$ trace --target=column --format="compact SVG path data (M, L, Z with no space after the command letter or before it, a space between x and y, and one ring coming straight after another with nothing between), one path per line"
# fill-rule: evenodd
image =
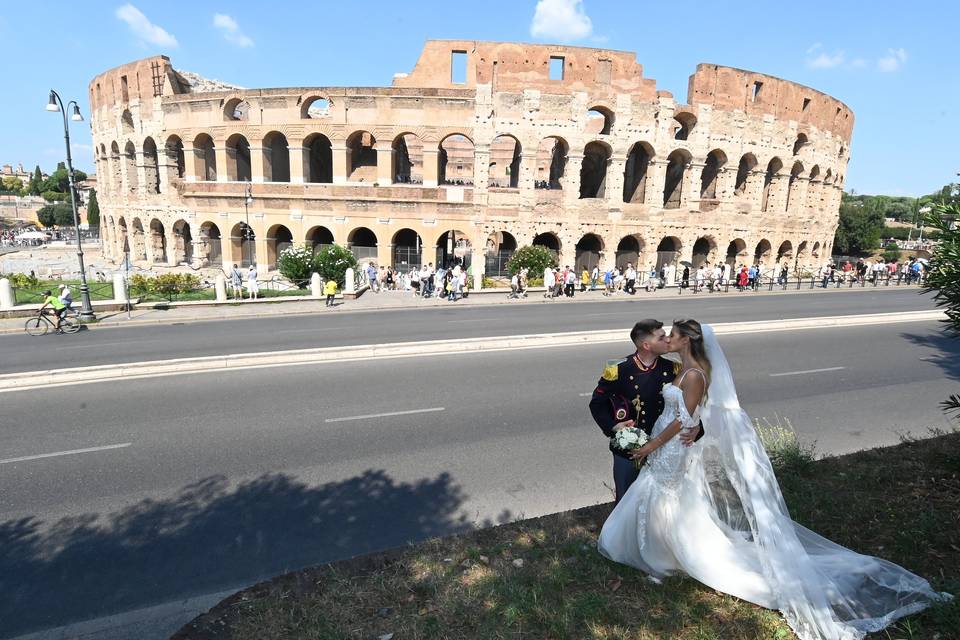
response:
M268 244L265 229L255 231L256 235L254 240L257 275L263 277L269 270L270 266L268 263Z
M700 182L705 163L690 161L685 165L680 204L682 208L698 210L700 199Z
M223 269L227 269L228 263L231 267L234 259L232 251L232 247L233 247L230 235L231 230L229 228L225 230L221 229L221 236L219 240L220 244L221 266Z
M483 145L476 145L474 151L475 190L480 191L486 191L488 187L489 176L490 149L488 144Z
M338 145L334 144L331 148L333 164L333 184L345 184L348 180L349 164L348 151L348 147L344 145Z
M564 202L569 206L574 205L579 198L580 194L580 177L583 159L583 155L578 153L568 153L566 167L565 165L564 175L561 181Z
M191 142L184 142L184 170L185 180L188 182L197 182L197 166L195 150Z
M663 201L667 162L660 159L652 159L649 164L647 173L644 199L644 203L650 207L663 208Z
M302 184L306 182L306 178L304 168L307 164L308 160L306 156L307 150L300 146L289 146L288 150L290 161L290 184Z
M475 291L480 291L482 288L482 284L485 273L485 257L484 248L485 238L480 238L478 242L474 242L471 257L471 263L473 274L473 282L468 284Z
M439 170L438 161L439 152L437 148L431 149L424 147L422 151L423 173L423 187L438 187L438 174Z
M518 187L521 193L527 195L532 195L534 188L537 154L525 152L521 154L520 174L518 178Z
M793 213L797 218L806 215L806 197L810 182L808 177L799 176L794 179L793 192L790 196L788 214Z
M610 157L607 162L605 185L605 199L609 208L619 210L623 208L624 171L627 159L626 156L619 155Z
M381 186L387 186L393 184L394 180L393 170L394 172L393 151L392 144L382 143L376 146L377 156L377 178L376 182Z
M250 146L251 172L251 182L260 184L265 182L264 173L264 151L263 147L256 147Z
M225 143L221 141L217 141L214 148L216 167L216 182L225 182L229 180L229 176L227 168L228 164L228 156Z
M136 196L141 197L145 195L149 195L146 184L146 178L145 155L141 149L139 150L135 150L135 163L137 175L137 190L135 194Z

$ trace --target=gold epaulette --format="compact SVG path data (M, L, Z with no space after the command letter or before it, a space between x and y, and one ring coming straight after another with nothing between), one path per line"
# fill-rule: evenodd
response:
M612 382L618 380L619 365L625 360L621 359L622 360L608 360L604 368L602 375L602 379Z
M682 363L677 362L673 362L673 372L675 376L679 374L682 370L683 366L682 367Z

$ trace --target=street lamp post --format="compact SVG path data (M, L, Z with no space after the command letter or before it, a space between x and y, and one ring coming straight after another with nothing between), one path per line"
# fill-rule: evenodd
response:
M76 121L83 121L78 104L74 101L70 101L65 108L58 93L51 89L46 111L62 113L66 148L66 157L71 203L75 225L78 257L81 283L80 289L81 299L81 309L80 316L81 322L94 322L96 318L92 308L85 270L80 232L80 223L77 207L69 132L69 126L67 118L67 111L72 105L73 109L69 120Z
M253 203L252 192L252 186L250 182L248 182L245 189L244 203L245 209L245 220L244 239L248 256L250 253L250 245L252 230L249 224L249 205ZM241 253L241 263L243 256L243 250Z

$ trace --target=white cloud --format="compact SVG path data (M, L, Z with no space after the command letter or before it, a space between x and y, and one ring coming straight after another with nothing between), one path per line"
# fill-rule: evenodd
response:
M844 51L837 51L831 54L822 51L814 57L808 57L806 63L809 68L818 69L830 69L843 65L846 59ZM808 49L808 54L812 52Z
M888 55L878 59L877 64L879 71L884 72L894 72L899 70L906 63L907 57L907 52L902 48L896 49L888 49Z
M812 54L821 48L822 48L822 43L818 42L816 42L807 49L806 52L807 56Z
M116 11L117 18L125 22L133 33L142 40L148 43L165 47L177 47L178 43L175 37L160 27L154 24L136 7L129 3L119 7Z
M235 20L229 15L218 13L214 15L213 26L222 32L225 39L229 42L243 48L253 46L254 42L251 38L244 34Z
M555 39L561 41L569 41L582 39L591 36L593 28L591 20L585 13L583 7L583 0L538 0L530 27L530 36L543 39Z
M858 58L853 59L850 63L850 67L854 69L859 69L863 68L867 66L867 61L863 58Z

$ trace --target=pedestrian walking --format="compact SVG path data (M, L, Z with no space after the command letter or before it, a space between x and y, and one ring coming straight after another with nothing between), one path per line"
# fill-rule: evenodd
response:
M326 306L331 307L335 306L335 296L337 288L337 282L333 279L328 279L324 284L324 293L326 297Z

